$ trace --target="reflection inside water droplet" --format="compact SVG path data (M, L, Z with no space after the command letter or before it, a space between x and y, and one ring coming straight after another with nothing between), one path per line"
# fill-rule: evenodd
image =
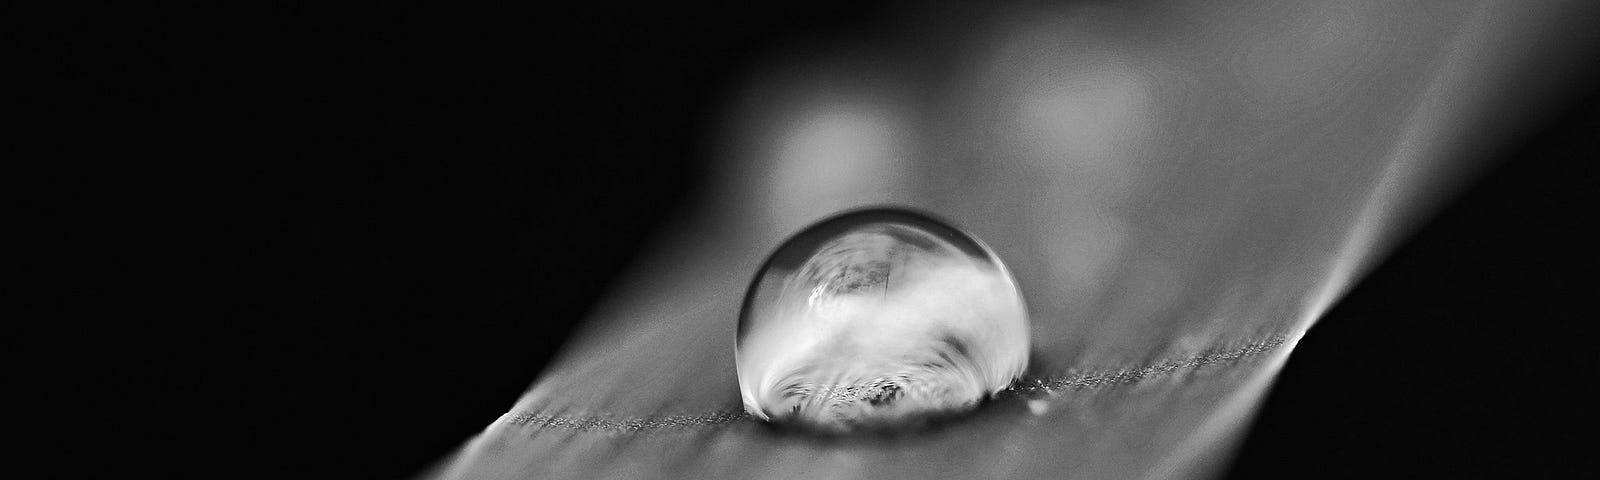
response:
M971 236L925 215L894 209L850 211L807 228L781 245L758 273L747 294L741 314L736 358L744 408L758 418L794 423L831 431L910 424L935 416L965 411L1012 383L1026 368L1028 349L1027 311L1012 276L994 254Z

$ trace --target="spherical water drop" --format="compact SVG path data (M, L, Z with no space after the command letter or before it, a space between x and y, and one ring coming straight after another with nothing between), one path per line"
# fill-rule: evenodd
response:
M739 382L746 411L759 418L833 431L915 424L930 418L965 411L1011 384L1026 368L1028 353L1028 318L1021 294L1008 270L992 252L972 236L925 215L897 209L871 209L844 213L808 227L781 245L758 272L745 298L739 322L736 356Z

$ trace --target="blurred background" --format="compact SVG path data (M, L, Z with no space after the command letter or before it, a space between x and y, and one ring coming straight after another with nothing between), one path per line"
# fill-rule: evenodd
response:
M137 460L200 476L217 460L239 474L404 477L435 463L500 415L530 386L579 324L649 256L695 240L695 232L737 230L757 252L819 216L862 203L906 203L952 214L979 230L1018 232L1018 249L1065 261L1072 277L1031 279L1091 294L1101 251L1040 252L1030 239L1085 235L1076 245L1110 245L1133 233L1116 224L1063 232L1040 230L1026 206L1040 198L1086 209L1057 213L1088 220L1139 171L1201 176L1228 172L1169 170L1148 161L1188 153L1224 158L1233 141L1203 153L1171 151L1191 139L1281 135L1285 157L1330 138L1355 146L1395 125L1336 132L1271 119L1346 115L1331 98L1427 98L1432 65L1407 66L1403 52L1496 51L1488 67L1461 74L1499 87L1461 87L1452 98L1495 92L1431 124L1464 132L1449 151L1467 160L1408 203L1372 267L1299 343L1227 473L1239 477L1272 476L1313 466L1320 473L1497 474L1595 466L1577 447L1590 437L1582 385L1594 366L1586 311L1593 291L1596 124L1592 63L1595 11L1576 2L1533 3L1515 18L1467 17L1433 3L1406 4L1406 13L1253 5L1215 9L1091 2L973 7L956 4L827 2L777 5L549 5L487 8L393 4L198 6L81 3L13 15L18 45L48 73L53 94L21 95L47 113L29 127L58 133L45 141L54 170L39 181L54 193L32 205L77 219L76 229L41 234L40 241L93 252L79 257L105 271L81 295L123 295L116 284L150 288L124 304L140 314L94 326L115 359L57 391L66 397L148 402L152 412L219 419L191 433L158 435L187 448ZM1235 92L1209 92L1193 65L1211 63L1244 80ZM1500 27L1487 44L1451 44L1427 31ZM1188 123L1163 105L1243 120L1235 130ZM1282 187L1339 196L1334 183ZM1050 152L1070 154L1076 164L1050 164ZM1241 52L1230 58L1207 58L1207 48ZM1278 30L1229 30L1230 21ZM1191 192L1199 200L1228 197L1225 192Z

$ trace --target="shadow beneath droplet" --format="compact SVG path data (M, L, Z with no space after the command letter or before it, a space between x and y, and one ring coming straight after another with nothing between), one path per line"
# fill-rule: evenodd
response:
M864 446L880 447L931 442L979 425L1019 423L1033 415L1027 405L1028 400L1040 395L1005 390L993 397L982 400L969 411L930 415L891 424L869 424L857 425L847 430L821 428L797 422L779 422L754 421L757 432L783 442L794 442L820 447L833 447L846 448Z

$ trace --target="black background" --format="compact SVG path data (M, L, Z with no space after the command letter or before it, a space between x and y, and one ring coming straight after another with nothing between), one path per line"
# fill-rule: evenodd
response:
M42 109L18 137L38 135L50 171L30 178L51 193L23 203L72 227L41 230L29 239L75 251L63 262L27 271L62 296L37 302L59 318L80 361L56 377L61 400L87 403L74 417L118 414L47 448L81 460L57 471L66 475L130 468L212 477L306 475L345 478L408 476L441 459L507 409L663 218L693 199L706 168L710 108L762 54L820 39L862 35L896 16L896 9L812 3L754 8L741 5L525 5L514 10L374 4L185 7L83 3L13 15L17 43L47 76L39 89L19 91L22 101ZM1594 463L1575 447L1594 434L1584 427L1595 355L1586 334L1593 282L1596 110L1587 92L1525 121L1525 136L1491 148L1498 165L1404 244L1306 336L1272 392L1230 473L1242 477L1318 474L1508 474ZM113 307L117 314L86 322L84 304Z

